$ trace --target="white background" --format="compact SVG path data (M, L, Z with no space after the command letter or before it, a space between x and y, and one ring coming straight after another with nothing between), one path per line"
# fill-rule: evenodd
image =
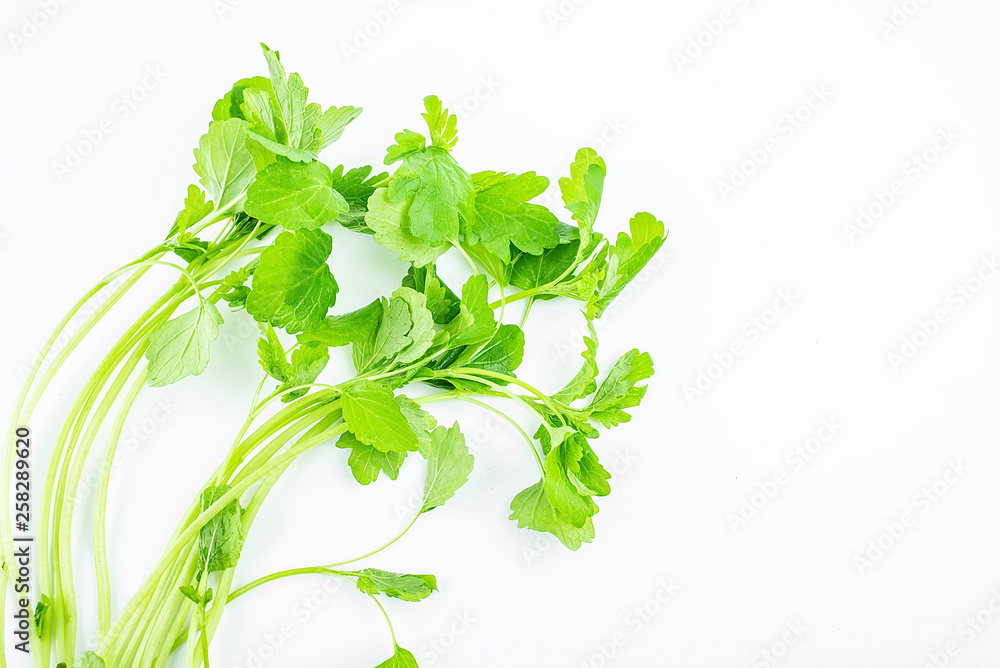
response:
M389 601L400 641L426 666L922 667L954 640L949 666L992 668L1000 658L1000 604L997 418L1000 282L984 262L1000 253L997 126L1000 5L987 0L895 1L911 13L894 14L893 0L654 2L593 0L487 3L435 0L345 3L187 0L159 4L112 0L53 3L46 18L39 0L5 0L1 17L5 144L0 193L0 283L2 287L3 406L12 406L20 374L58 319L90 284L163 238L191 180L192 151L218 97L238 78L267 72L257 42L280 49L289 71L300 71L316 102L365 106L365 113L323 157L327 163L378 164L395 131L420 127L420 100L432 92L462 112L457 157L468 168L564 174L577 147L595 144L609 165L600 229L612 235L639 209L654 212L671 230L658 267L600 324L602 366L633 346L652 352L658 370L632 422L601 437L595 447L608 465L619 460L613 494L601 502L596 542L574 554L506 520L510 497L535 480L534 466L514 431L467 407L437 406L442 423L458 418L477 455L477 471L453 501L418 522L411 535L370 563L387 569L438 574L442 591L418 605ZM144 395L129 426L140 436L115 473L110 521L116 605L121 606L154 562L180 513L229 446L259 378L245 313L230 314L206 374ZM349 477L345 453L330 446L305 455L273 493L246 546L238 583L277 569L328 562L363 552L405 526L407 498L420 487L421 465L411 461L399 479L361 488ZM322 580L305 577L265 586L232 606L213 646L213 665L316 666L375 666L392 647L377 609L348 587L327 596ZM538 304L527 328L529 346L520 375L544 388L556 388L576 370L582 321L572 304ZM33 421L40 461L83 377L125 322L175 277L158 269L108 326L96 330ZM334 266L345 311L395 287L405 268L369 240L335 228ZM92 610L89 527L83 519L77 545L82 610ZM113 129L67 174L56 169L104 118ZM861 207L874 209L896 179L900 195L865 231L848 235ZM825 419L840 426L801 468L788 455L818 433ZM726 199L718 188L740 168L754 173ZM783 290L794 304L775 319L769 309ZM936 160L913 179L912 160L927 151ZM764 165L740 165L772 138ZM941 131L957 136L939 156L932 148ZM744 501L758 505L752 517L733 528ZM943 316L932 337L916 333L934 315ZM912 521L896 539L881 535L907 516ZM778 124L796 112L803 120L792 134ZM666 604L656 601L664 582L679 589ZM922 498L954 466L963 473ZM349 368L342 360L326 376L339 380ZM900 364L904 340L921 344ZM715 377L693 396L700 371ZM724 353L736 342L744 351L730 363ZM965 621L986 608L977 631ZM324 601L305 615L310 596Z

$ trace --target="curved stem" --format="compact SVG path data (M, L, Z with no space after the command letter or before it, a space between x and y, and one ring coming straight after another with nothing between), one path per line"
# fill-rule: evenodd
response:
M85 336L143 275L149 269L140 269L127 279L100 305L74 333L46 369L36 387L35 382L44 365L46 359L75 315L109 284L104 281L99 282L79 300L61 320L39 353L22 387L13 411L8 446L3 453L1 488L10 489L14 457L14 427L26 424L32 414L40 396L71 353ZM43 641L38 638L33 625L29 625L29 634L36 667L43 668L49 662L51 632ZM3 552L3 563L13 563L13 545L10 515L6 513L0 513L0 548ZM49 574L46 565L46 553L42 548L46 535L38 528L39 544L39 588L43 592L49 589ZM6 618L0 621L0 628L5 628ZM43 504L39 515L44 516L46 510ZM45 526L40 516L39 528Z
M505 420L517 430L527 443L542 474L545 474L544 464L534 444L534 441L514 419L495 407L489 404L467 396L458 397L458 399L465 402L473 404L492 412Z
M272 471L288 463L307 450L346 431L346 425L342 424L331 428L312 438L299 442L284 453L273 458L264 465L249 471L244 471L245 475L211 505L202 512L179 533L158 562L153 571L126 606L102 644L98 654L104 657L109 648L113 646L118 636L130 617L134 615L160 579L160 574L167 569L176 558L182 546L190 544L206 524L229 504Z
M535 302L534 296L528 298L519 326L523 329L532 307Z
M484 383L514 398L521 399L502 386L488 381L482 377L494 378L523 388L540 399L544 405L566 425L566 422L562 411L550 397L527 383L515 377L481 368L456 368L438 373L446 377L450 375Z
M395 648L398 647L398 644L391 621L388 614L380 601L373 595L369 595L370 597L376 604L382 613L388 625L394 646L394 655L395 653Z
M111 472L124 423L146 381L146 372L142 371L138 376L124 399L112 428L102 465L95 502L93 536L96 577L97 581L99 637L103 638L110 628L112 611L110 575L107 556L106 522L107 512L107 502Z
M452 246L462 255L467 263L471 269L473 274L476 275L481 274L476 264L468 254L461 246L461 244L456 242L452 242Z
M316 574L333 575L337 573L330 568L323 566L307 567L283 570L256 579L244 585L230 594L227 599L228 604L250 591L260 586L279 579L296 575L305 574Z
M422 513L417 513L406 527L394 537L383 545L357 557L327 565L326 567L331 569L340 566L351 564L374 555L388 548L399 540L410 530Z
M120 273L130 270L134 266L144 266L148 267L157 266L165 266L175 269L181 273L184 278L186 278L191 285L195 295L201 299L200 290L202 289L188 270L175 263L159 260L145 260L128 267L122 268L110 274L107 280L112 280L117 277Z

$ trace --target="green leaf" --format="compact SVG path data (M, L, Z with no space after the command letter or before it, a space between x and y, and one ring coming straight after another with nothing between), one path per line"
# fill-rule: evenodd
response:
M330 356L328 347L320 342L312 341L300 345L292 353L287 377L279 391L289 390L293 388L314 383L329 361ZM282 402L289 402L308 393L308 388L303 387L286 393L282 396Z
M457 144L457 115L449 114L447 109L444 109L441 101L437 96L431 95L424 98L424 102L426 111L422 115L428 126L433 146L449 150Z
M328 311L336 302L338 286L326 262L332 250L332 238L321 230L300 230L296 232L281 232L272 245L261 252L259 264L254 274L251 292L246 301L247 312L260 322L269 322L276 327L282 327L292 334L322 325Z
M319 161L304 163L294 162L280 156L276 161L260 172L248 192L245 208L247 213L270 225L280 226L290 230L305 229L316 229L327 223L335 220L349 209L349 205L341 195L331 187L332 175L328 167Z
M256 173L253 159L246 145L247 131L247 122L240 119L232 118L228 120L211 122L207 133L201 137L198 148L194 151L196 162L194 169L199 176L201 183L211 200L216 203L216 211L234 213L242 203L247 189Z
M375 232L375 240L388 250L397 254L401 260L422 266L433 262L449 248L445 245L430 246L410 232L407 221L413 198L409 197L401 201L390 200L388 188L378 188L368 201L368 210L365 220L366 225Z
M412 653L396 645L395 646L394 655L390 658L376 666L375 668L419 668L419 667Z
M378 327L382 314L382 304L380 300L376 299L365 307L340 316L327 316L322 324L299 335L297 340L301 343L319 342L328 347L337 347L359 342L365 340Z
M632 417L624 410L639 405L648 387L635 385L653 375L653 361L648 353L640 353L636 348L621 356L598 389L589 407L590 417L609 427L629 421Z
M321 136L319 150L324 149L339 139L348 125L362 113L362 108L350 106L335 107L331 106L327 108L317 122L316 127Z
M565 520L575 527L582 527L599 510L589 494L581 493L570 476L580 471L580 462L584 455L583 447L587 441L580 435L575 433L565 434L561 442L550 449L545 460L545 471L544 490L549 501Z
M479 274L469 278L462 288L462 296L459 315L452 322L446 330L451 334L450 345L454 347L473 344L488 340L498 328L493 311L489 306L488 293L488 284L486 276Z
M394 397L410 427L416 435L418 440L418 451L423 452L428 452L431 445L431 433L437 425L435 418L422 408L413 400L403 395Z
M423 294L404 286L396 290L392 295L392 299L399 299L408 306L411 324L407 335L411 342L398 356L397 361L402 364L409 364L420 360L431 346L435 335L434 322L431 312L427 308L426 298Z
M106 668L106 665L103 659L95 653L91 651L86 651L73 662L73 668Z
M183 585L178 588L181 594L199 606L204 607L210 603L213 597L213 592L211 588L207 589L204 595L200 594L198 587L187 585Z
M464 251L496 281L499 286L504 287L510 283L511 265L499 255L490 249L490 244L470 244L463 241L460 245ZM502 255L509 256L509 244Z
M435 335L433 319L426 305L426 297L410 288L400 287L392 295L389 301L383 304L383 314L378 327L365 339L355 344L353 351L353 360L359 374L389 363L409 364L420 359L432 345Z
M277 128L274 116L276 104L269 82L266 90L250 87L242 89L242 101L239 106L240 116L250 124L250 131L264 134L273 141L276 136Z
M360 380L351 384L343 393L342 398L344 419L350 431L363 443L384 452L394 451L401 452L417 450L418 440L395 400L391 391L379 384L371 381Z
M588 263L577 274L571 281L562 283L559 293L588 303L584 314L590 319L594 319L593 310L591 302L597 299L599 288L607 273L609 243L603 243L591 257Z
M425 599L438 589L436 579L433 575L414 575L391 572L372 568L366 568L358 575L357 586L360 591L371 596L382 594L405 601L414 602Z
M470 175L460 167L446 150L435 146L405 155L389 186L389 199L394 202L410 201L406 222L410 233L430 247L440 246L458 238L460 229L460 216L472 221L475 211L475 194Z
M214 210L214 203L206 200L206 195L201 189L194 185L190 185L184 203L184 207L178 214L172 227L167 236L168 240L176 234L184 234L188 228L199 222Z
M279 141L292 148L309 149L314 139L309 132L314 132L318 117L317 111L307 112L307 104L308 90L297 73L287 76L281 61L279 52L270 50L266 45L261 44L268 65L272 87L277 104L278 118L284 133L278 133ZM308 122L311 117L312 123Z
M168 321L150 336L150 343L145 355L149 363L148 372L148 384L152 387L159 387L171 384L185 377L202 373L208 365L210 345L217 337L223 319L217 308L208 301L200 301L199 306L193 310Z
M198 588L190 585L183 585L179 587L180 593L194 603L199 604L201 600L199 593Z
M185 234L180 237L190 237L181 243L172 247L172 251L179 257L189 264L199 257L206 253L210 243Z
M238 500L234 499L215 515L200 530L198 546L199 550L198 571L209 573L235 567L239 559L245 535L242 519L242 512ZM231 488L227 485L220 485L206 488L202 493L201 502L201 512L205 511L214 503L223 497Z
M248 215L244 211L235 215L232 219L232 226L230 231L223 240L221 245L225 245L235 241L243 241L247 239L261 239L274 227ZM250 263L255 267L256 261Z
M385 300L381 299L381 317L377 328L371 331L368 337L353 344L352 359L358 373L363 373L377 367L383 362L392 360L412 342L407 335L412 323L409 307L402 299Z
M560 240L557 231L560 222L546 207L528 202L548 189L549 180L532 172L517 175L492 172L480 172L471 177L476 190L475 203L476 217L465 226L465 240L471 244L486 243L495 247L494 251L505 263L510 261L510 246L511 242L523 252L535 255L541 254L545 249L557 246Z
M218 101L213 109L213 120L226 120L230 118L237 118L246 120L242 108L248 90L264 92L269 99L273 99L273 92L270 80L265 77L258 76L239 80L227 94Z
M285 351L273 327L269 324L261 324L262 338L258 339L258 360L262 367L268 375L283 384L289 377L291 367L287 359Z
M36 604L33 617L36 631L39 638L43 637L46 626L45 625L46 614L51 605L51 600L44 592Z
M388 173L384 172L371 177L372 166L366 166L354 168L345 171L344 165L340 165L332 171L332 187L343 196L349 207L348 211L340 215L337 219L338 224L353 231L364 233L374 234L373 230L364 222L368 211L368 201L378 188L386 185L389 180Z
M582 436L578 436L582 451L582 457L578 460L577 467L569 470L569 478L580 493L595 496L607 496L612 491L608 481L611 477L610 473L601 465L597 456L590 445Z
M394 135L395 145L388 147L386 156L383 164L390 165L417 151L424 149L426 144L426 140L424 136L409 130L405 130Z
M664 225L649 213L639 213L630 220L631 237L623 232L619 234L616 244L610 251L604 276L595 292L588 303L588 317L599 317L632 279L640 272L662 245L665 239Z
M234 310L244 307L251 290L245 284L253 274L257 266L257 262L256 260L237 270L233 271L225 277L218 290L222 297L229 305Z
M431 438L426 451L422 453L427 461L427 469L425 479L423 503L420 513L428 512L442 505L456 493L458 489L464 485L473 468L474 460L456 422L452 428L437 427L431 434Z
M243 90L243 102L240 106L241 115L249 122L247 145L258 171L263 169L274 162L279 154L298 160L307 161L313 157L297 155L297 149L291 149L275 141L280 130L275 116L277 105L269 82L266 91L250 88Z
M514 372L519 366L523 358L524 340L523 332L517 325L505 324L499 327L492 338L465 362L458 362L461 366L488 370L510 376L514 376Z
M248 148L253 155L255 164L258 169L262 169L274 162L279 155L295 162L306 163L316 160L317 156L314 151L290 147L274 140L265 133L260 125L253 125L248 131Z
M588 320L587 324L591 336L583 338L585 349L582 353L584 363L582 367L570 382L558 392L552 395L552 399L565 404L590 395L597 389L596 378L599 372L596 360L596 355L598 343L597 336L592 320Z
M560 223L556 230L560 240L557 246L544 250L541 254L535 255L524 253L518 256L511 264L510 283L522 289L529 289L551 284L570 270L575 265L580 244L578 228ZM535 298L551 298L552 296L542 295Z
M575 159L570 168L570 177L560 178L559 185L565 205L579 225L582 245L586 247L589 243L601 202L604 182L606 174L606 164L592 148L582 148L577 153Z
M423 267L412 265L401 284L425 295L427 306L432 314L433 321L438 324L448 324L460 313L461 300L438 276L434 265L430 264Z
M590 543L595 535L592 519L588 518L582 527L574 526L552 506L545 493L542 482L538 482L522 491L512 500L511 507L512 513L508 519L517 521L519 528L526 528L537 531L550 533L556 537L567 547L572 550L578 550L583 543Z
M396 480L407 453L395 451L384 452L362 442L350 431L343 433L335 446L342 449L350 449L348 464L356 480L363 485L367 485L375 481L383 470L390 479Z

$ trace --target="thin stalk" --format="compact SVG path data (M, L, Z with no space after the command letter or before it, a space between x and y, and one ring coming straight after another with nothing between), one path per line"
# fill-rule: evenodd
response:
M77 347L84 337L142 276L149 269L140 269L115 290L104 303L99 306L70 338L46 369L33 393L31 391L48 355L74 316L109 283L103 281L97 284L76 303L59 323L39 353L21 389L12 414L12 426L8 437L8 447L4 450L0 486L6 490L10 489L14 457L14 427L26 425L32 414L42 391L47 387L70 353ZM29 625L29 634L34 661L37 668L45 668L49 662L51 633L42 642L38 638L33 625ZM13 563L13 547L11 519L8 513L0 513L0 548L3 552L3 563ZM38 570L40 592L48 589L49 575L45 567ZM36 529L39 540L39 554L43 555L41 544L44 534ZM5 617L0 623L0 627L5 627Z
M107 504L111 471L125 421L146 381L147 373L143 371L136 379L124 399L114 423L104 456L95 499L93 537L96 577L97 581L99 638L103 638L110 628L112 612L110 572L108 564L106 530Z
M53 560L59 585L54 591L58 598L65 628L63 642L65 659L70 662L75 655L76 615L76 599L72 563L72 519L76 505L66 500L75 498L87 456L99 429L130 375L142 359L147 345L149 333L155 330L185 298L183 294L173 300L173 309L169 304L163 313L159 313L143 326L132 340L136 345L124 367L105 394L81 439L72 439L65 450L64 464L59 477L62 484L55 487L53 534L55 538L56 559ZM96 387L84 407L81 418L91 411L97 397ZM106 378L113 372L113 366L101 364Z
M312 438L298 443L285 452L255 470L245 471L245 477L237 482L213 504L202 512L178 534L164 553L152 572L129 602L102 643L98 654L105 657L109 649L114 647L129 618L135 614L161 578L161 574L177 557L180 550L194 540L201 528L235 499L237 499L253 485L273 471L285 465L307 450L346 431L346 425L338 425Z
M459 400L476 405L493 413L504 419L518 431L528 445L541 472L544 476L545 471L543 462L534 443L534 441L518 423L504 412L489 404L468 396L460 396Z
M235 572L235 568L225 570L220 578L213 601L211 610L202 631L206 646L210 643L219 624L228 601L229 592ZM248 535L253 522L267 496L274 485L291 463L273 471L264 479L255 491L243 513L242 520L244 535ZM307 432L300 438L305 439L311 438L327 429L340 419L339 413L332 413L322 418ZM199 667L196 661L195 668Z
M552 413L560 418L565 426L566 423L561 409L556 406L554 401L547 395L525 382L512 376L480 368L457 368L438 373L446 377L450 375L484 383L513 397L518 397L498 384L484 380L483 376L499 380L519 386L539 398Z
M394 655L395 653L395 649L398 645L398 644L391 621L387 612L379 600L373 595L369 595L372 601L374 601L382 613L388 625L394 646Z
M193 603L180 593L180 585L189 583L197 570L198 549L196 545L191 545L183 561L179 560L174 570L170 572L159 592L148 603L147 607L140 616L145 620L144 624L134 630L141 640L133 654L139 666L153 666L158 657L159 649L156 639L164 633L163 629L172 624L180 617L183 624Z

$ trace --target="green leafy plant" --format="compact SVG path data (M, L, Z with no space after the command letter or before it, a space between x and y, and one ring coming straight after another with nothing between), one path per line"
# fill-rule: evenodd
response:
M35 666L162 666L174 651L184 652L186 666L209 666L209 646L228 604L260 586L292 575L313 574L349 579L385 613L380 596L418 602L438 589L434 576L344 567L373 557L408 533L419 517L449 502L467 480L475 463L458 425L440 426L426 406L448 400L468 403L508 420L522 437L537 472L510 504L510 517L520 527L552 534L572 550L594 539L597 499L610 493L609 477L590 442L603 430L628 421L654 371L652 359L637 350L626 351L601 378L595 321L657 252L666 237L663 224L650 214L638 213L612 243L595 229L606 172L605 162L591 149L581 149L558 186L573 225L533 200L549 188L549 179L534 173L468 172L456 160L457 120L434 95L424 99L426 135L408 129L397 134L383 161L395 171L375 174L371 166L329 168L317 155L337 140L362 109L313 104L298 74L286 74L277 52L263 47L270 75L241 80L215 104L209 128L194 151L199 185L191 185L166 239L92 288L59 324L20 391L12 425L25 425L75 347L136 283L155 266L175 270L180 277L120 336L81 389L55 442L38 505L38 597L30 638ZM134 403L146 386L158 388L205 372L224 318L223 301L234 317L251 317L260 328L256 357L264 373L244 424L180 521L153 570L116 616L112 608L106 533L108 491L118 442ZM383 545L350 560L273 573L233 587L244 541L267 494L298 455L325 444L344 449L352 476L364 486L384 475L394 481L408 459L421 459L426 470L422 500L408 527ZM589 328L582 364L560 390L544 391L518 375L526 344L523 329L533 301L576 299ZM336 226L365 235L400 258L400 288L353 312L336 312L339 285L329 264ZM100 645L78 654L73 529L83 468L103 428L109 430L94 507L93 540ZM116 278L122 282L47 364L45 359L73 316ZM463 256L470 271L457 292L437 272L436 260L449 251ZM349 347L356 376L333 383L318 382L336 348ZM529 410L539 423L533 436L496 403L509 401ZM4 512L0 525L4 564L14 564L12 519ZM390 624L394 653L380 666L417 666L413 654L400 647ZM1 461L4 487L13 483L13 443ZM520 325L504 322L509 304L524 303ZM410 395L407 389L418 385L432 390Z

